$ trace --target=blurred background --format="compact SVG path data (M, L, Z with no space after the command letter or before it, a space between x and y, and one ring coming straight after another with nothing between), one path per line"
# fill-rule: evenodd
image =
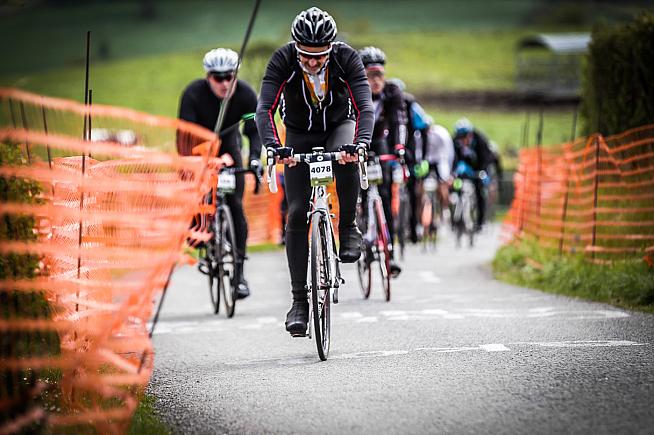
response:
M374 44L387 52L387 77L400 77L436 121L451 130L456 119L465 115L495 142L508 170L515 167L518 148L536 143L538 119L543 112L542 143L560 143L583 133L581 126L573 130L573 117L579 102L579 84L588 38L593 26L629 21L641 10L654 10L653 1L438 0L371 1L331 1L263 0L240 75L258 90L265 65L273 50L290 39L289 26L297 12L315 4L331 13L338 22L339 38L356 48ZM0 86L11 86L48 95L84 101L85 31L91 30L91 66L90 85L93 91L93 103L123 106L154 114L176 117L181 90L192 80L204 75L201 62L205 51L220 46L239 49L254 2L246 0L198 1L82 1L64 0L30 1L11 0L0 2L0 38L1 42ZM548 78L568 76L565 83L547 83Z

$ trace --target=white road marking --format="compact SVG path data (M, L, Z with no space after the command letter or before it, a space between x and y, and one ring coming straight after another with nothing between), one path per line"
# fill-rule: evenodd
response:
M624 340L580 340L574 341L536 342L530 342L508 343L511 344L533 345L541 347L566 348L602 347L634 346L643 346L647 344Z
M488 352L500 352L509 351L510 349L504 345L502 344L487 344L479 346L480 348L487 351Z
M274 324L279 323L279 320L277 318L273 317L260 317L256 319L258 323L263 324Z
M388 357L406 355L412 354L416 352L447 353L470 352L478 352L482 351L491 352L506 352L512 350L502 343L491 343L476 346L458 347L420 347L412 349L390 350L377 350L338 354L332 353L329 358L331 360L343 360L373 358ZM507 343L515 346L520 345L524 346L564 348L569 347L585 348L596 347L644 346L650 343L641 343L624 340L601 340L599 341L573 341L551 342L525 342ZM227 365L237 365L271 364L286 365L313 364L317 362L317 356L308 356L304 357L285 357L223 362Z
M383 310L378 313L384 316L398 316L405 315L406 313L406 311L400 310Z
M359 319L356 320L357 323L373 323L378 321L378 318L376 317L370 316L372 317L363 317Z
M363 315L359 312L342 312L344 313L340 313L340 316L345 319L355 319L363 317Z
M429 283L441 283L442 279L435 275L433 271L420 271L419 270L418 275L422 281Z

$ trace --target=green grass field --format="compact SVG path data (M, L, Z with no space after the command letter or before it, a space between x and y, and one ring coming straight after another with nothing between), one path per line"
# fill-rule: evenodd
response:
M0 46L0 56L11 61L0 64L0 75L8 72L35 71L83 63L86 30L92 31L94 57L102 56L113 59L186 51L219 45L234 45L241 41L254 1L224 0L216 2L198 0L180 1L152 1L153 13L150 19L144 16L142 6L149 2L115 1L3 2L0 18L0 39L11 42ZM338 0L307 2L299 0L263 0L251 39L283 42L289 38L289 26L296 13L312 4L331 12L337 21L341 36L347 40L366 34L468 31L474 36L478 30L503 30L530 27L543 29L552 27L589 28L590 23L600 18L619 19L635 11L638 7L601 3L568 5L541 0L469 0L462 2L455 0L407 0L400 2L385 0ZM427 38L422 44L428 48L431 44Z

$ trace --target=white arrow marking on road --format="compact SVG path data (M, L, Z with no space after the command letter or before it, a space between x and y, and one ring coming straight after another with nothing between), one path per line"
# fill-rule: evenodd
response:
M430 271L419 271L418 274L421 280L425 282L432 283L441 283L442 279L435 275L434 272Z
M488 352L500 352L507 351L511 350L504 345L502 344L487 344L479 346L480 348L487 351Z
M415 351L431 351L441 353L450 353L466 351L474 350L478 350L480 348L478 347L470 347L448 348L444 348L426 347L422 347L420 348L416 348Z

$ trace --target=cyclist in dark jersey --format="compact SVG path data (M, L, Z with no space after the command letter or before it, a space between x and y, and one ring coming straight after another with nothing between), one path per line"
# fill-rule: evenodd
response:
M418 155L424 155L423 150L416 147L423 147L427 140L429 128L432 121L417 101L414 96L406 91L406 86L404 82L397 78L386 79L386 83L392 83L398 86L403 92L403 98L406 106L407 118L407 130L406 157L407 163L410 168L417 162L416 159ZM407 182L407 190L409 194L410 204L411 209L409 214L410 236L410 240L415 244L418 240L417 230L418 218L417 196L416 187L416 176L412 169Z
M393 153L398 153L403 149L406 154L407 130L407 112L402 90L394 83L385 82L384 68L386 57L383 51L375 47L364 47L359 53L365 68L367 78L371 88L375 120L371 144L371 151L378 155ZM383 182L378 186L390 235L391 245L394 239L394 227L391 207L392 177L391 166L389 162L382 162L383 176ZM400 266L394 261L392 245L390 267L392 276L396 277L401 271Z
M230 49L218 48L208 52L202 61L207 77L191 82L182 93L179 109L179 118L198 124L211 130L215 130L219 111L228 94L231 83L234 79L238 61L238 54ZM234 167L243 168L243 160L241 152L241 136L238 125L243 116L256 112L257 96L252 87L242 80L237 80L220 133L221 143L219 155L229 154L234 161ZM225 197L232 213L235 227L237 248L245 259L248 228L242 201L244 190L244 175L237 175L236 192ZM254 120L247 120L244 124L244 132L249 140L249 167L261 172L263 168L260 160L261 150L261 142ZM239 299L249 296L250 290L242 272L237 290ZM178 152L188 156L193 145L178 137Z
M454 166L456 166L458 161L465 161L474 171L487 171L488 167L495 161L495 157L490 149L487 139L482 133L475 129L472 123L466 118L462 118L455 123L453 135L455 155ZM485 218L486 205L483 195L483 187L482 180L477 177L473 180L474 182L478 211L475 231L480 231Z
M291 26L292 41L275 51L268 64L263 78L256 117L260 135L265 147L275 149L285 166L284 172L288 211L286 231L286 250L291 279L293 303L287 315L286 328L292 335L306 332L309 308L306 288L308 253L308 230L307 215L311 190L307 165L296 165L288 156L288 147L296 153L306 153L318 145L329 151L343 150L342 146L352 144L369 145L373 126L373 115L370 91L361 61L355 50L343 43L334 41L337 32L336 23L330 15L315 6L298 14ZM344 262L355 262L360 255L361 235L356 226L355 212L359 186L354 146L347 146L340 164L333 164L340 210L339 227L340 248L339 257ZM281 143L274 121L274 114L278 110L286 128L285 144Z

